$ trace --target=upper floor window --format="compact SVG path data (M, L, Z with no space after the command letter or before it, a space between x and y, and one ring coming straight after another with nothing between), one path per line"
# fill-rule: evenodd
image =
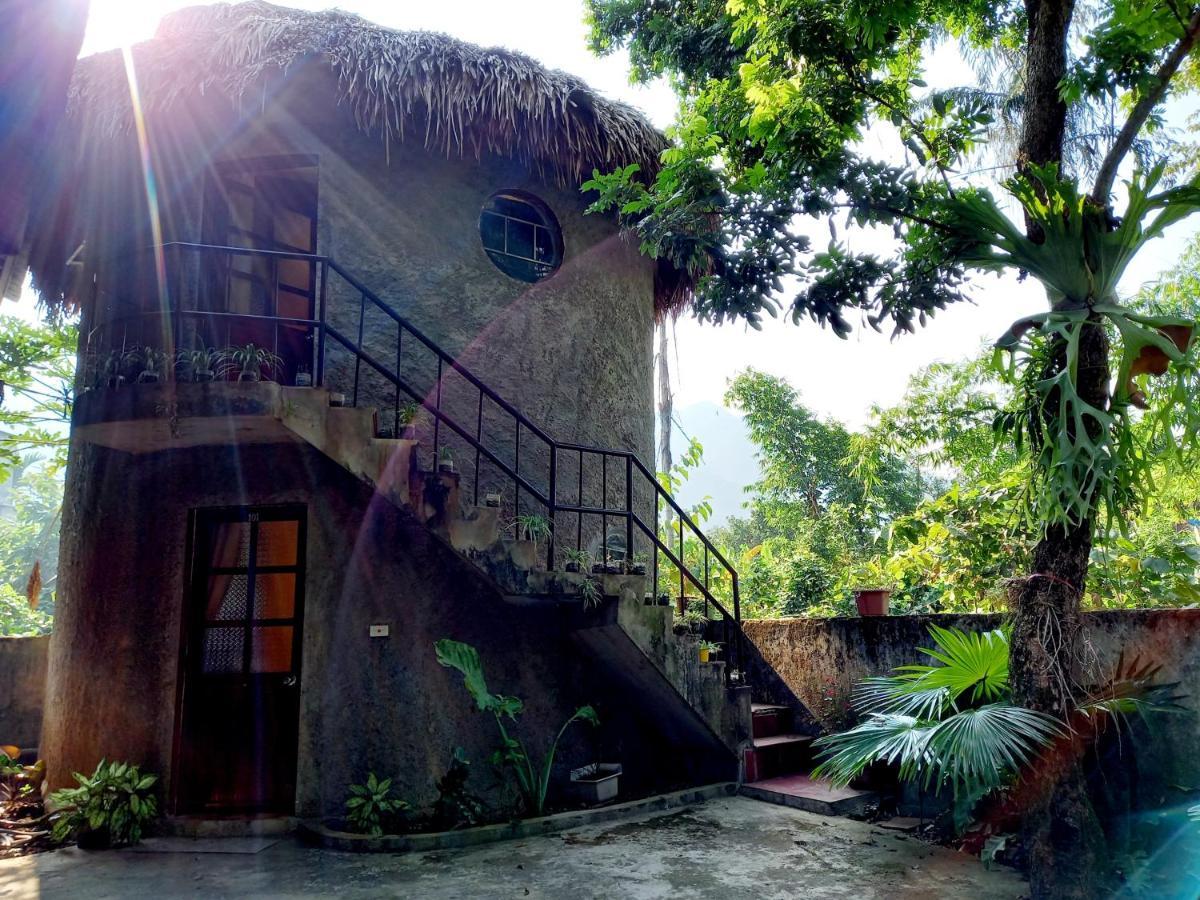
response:
M545 204L531 195L512 191L504 191L493 195L482 208L479 226L482 244L491 261L507 275L528 282L536 282L549 276L561 265L563 255L561 230L553 214Z

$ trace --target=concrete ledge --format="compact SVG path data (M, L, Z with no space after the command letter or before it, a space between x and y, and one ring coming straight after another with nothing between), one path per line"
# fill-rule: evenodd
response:
M325 848L353 852L423 852L471 847L504 840L527 838L603 823L647 813L673 809L705 802L710 799L732 796L737 792L737 784L731 782L710 785L594 809L567 812L536 818L451 831L375 837L330 829L320 820L304 820L299 823L298 834L305 842Z
M263 837L281 836L295 831L299 821L293 816L229 817L210 819L192 816L168 816L157 822L156 835L197 839L210 838Z

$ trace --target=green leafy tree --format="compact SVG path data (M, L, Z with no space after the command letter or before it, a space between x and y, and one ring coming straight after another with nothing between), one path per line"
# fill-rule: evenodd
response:
M1125 0L1077 6L1073 0L985 3L939 0L917 4L802 0L589 0L596 50L628 45L638 75L669 73L682 99L674 143L652 183L638 182L636 170L596 174L597 208L618 208L648 251L700 277L696 309L711 320L740 317L757 326L763 312L777 313L786 285L797 284L787 307L793 321L809 317L845 335L852 315L905 332L964 295L969 269L1027 272L1046 288L1049 312L1015 326L1004 343L1013 353L1010 375L1023 392L1027 410L1007 424L1031 449L1027 511L1038 535L1028 577L1014 590L1013 689L1017 702L1055 716L1072 708L1076 623L1099 519L1125 520L1143 495L1146 444L1132 436L1133 407L1146 398L1146 375L1168 374L1172 387L1165 395L1182 429L1159 428L1152 439L1168 443L1193 438L1191 332L1179 321L1141 316L1119 303L1115 286L1143 243L1200 205L1195 187L1159 190L1157 169L1134 178L1118 216L1112 206L1116 176L1139 137L1154 126L1174 80L1200 36L1200 6ZM1012 51L1024 60L1015 175L1004 183L1025 221L1016 225L987 193L956 170L988 140L993 114L979 101L943 90L929 94L921 77L925 52L944 35L978 48ZM1086 797L1080 768L1074 765L1045 784L1045 806L1030 822L1032 892L1035 896L1091 897L1103 872L1102 835ZM1086 188L1061 167L1071 108L1117 97L1124 113ZM889 254L856 249L838 239L834 212L852 225L891 229L896 244ZM793 223L805 215L827 220L834 240L815 253ZM887 154L871 158L864 137L869 127L891 136ZM1091 26L1074 58L1068 37L1086 15ZM911 154L905 166L895 148Z
M6 480L14 469L24 466L31 455L50 458L58 468L65 463L69 421L72 409L77 329L69 323L32 324L14 316L0 316L0 480Z

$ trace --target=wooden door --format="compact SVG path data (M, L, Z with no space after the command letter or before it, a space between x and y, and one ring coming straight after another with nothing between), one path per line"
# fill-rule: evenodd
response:
M190 558L191 572L180 719L174 783L175 811L189 814L292 813L294 808L298 732L304 571L305 520L302 508L280 508L199 510L194 513Z
M242 317L213 320L208 335L211 346L243 346L250 343L270 349L281 357L284 369L276 377L284 383L293 383L297 369L312 366L312 328L293 320L314 320L316 313L316 266L307 260L229 253L210 259L207 294L209 309ZM220 166L210 179L205 214L205 243L229 247L314 255L317 241L317 168L306 158L244 160Z

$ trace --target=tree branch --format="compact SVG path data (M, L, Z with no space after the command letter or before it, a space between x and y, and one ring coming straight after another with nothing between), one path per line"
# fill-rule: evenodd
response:
M1113 184L1120 164L1132 146L1135 139L1153 110L1163 98L1171 80L1200 36L1200 6L1193 13L1182 36L1158 70L1156 86L1138 100L1103 161L1089 199L1098 206L1104 207L1108 205Z

